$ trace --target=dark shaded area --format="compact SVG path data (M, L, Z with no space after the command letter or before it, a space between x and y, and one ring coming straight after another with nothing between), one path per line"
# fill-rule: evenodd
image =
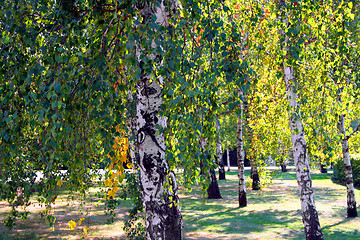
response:
M237 167L237 151L235 147L234 149L229 151L230 165L230 166L235 167ZM222 163L225 165L227 165L227 157L226 152L225 150L222 156ZM244 166L247 167L251 166L250 165L250 160L245 156Z

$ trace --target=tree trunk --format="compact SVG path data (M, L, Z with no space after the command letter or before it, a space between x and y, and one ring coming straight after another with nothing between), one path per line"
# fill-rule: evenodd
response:
M224 164L222 158L222 153L223 155L222 148L220 134L220 127L217 121L216 122L217 140L216 145L216 149L217 159L219 167L219 180L226 180L225 173L225 169Z
M310 240L323 239L323 236L315 206L314 196L312 188L312 182L310 172L310 166L307 154L307 148L304 133L303 125L300 119L299 106L297 102L297 95L295 92L295 87L291 84L294 80L294 69L291 67L286 67L284 63L285 86L289 99L291 110L289 122L290 124L293 149L293 154L300 196L302 217L305 231L306 239Z
M251 128L248 123L250 118L249 108L249 104L244 94L243 93L244 104L245 116L247 124L246 125L248 139L249 145L249 151L247 155L249 157L251 169L252 189L255 190L260 190L261 186L260 181L260 179L257 166L255 154L255 150L253 147L253 132Z
M321 163L321 159L319 163L320 169L320 173L327 173L327 170L326 165Z
M208 188L207 187L208 199L221 199L222 197L220 193L220 192L214 169L211 169L210 172L210 184Z
M229 149L227 149L226 157L227 161L227 168L228 166L227 171L230 171L230 162Z
M283 172L287 172L287 170L286 165L284 160L283 159L281 163L280 164L282 173Z
M243 126L242 122L243 112L243 103L242 101L240 102L241 106L241 112L239 117L238 115L237 134L237 160L238 168L239 186L238 184L239 207L246 207L247 205L246 189L245 180L245 174L244 163L245 159L244 152L243 129L242 131ZM239 90L239 96L241 92Z
M160 239L165 240L182 239L182 217L180 211L175 174L169 170L168 164L165 158L166 147L163 128L166 129L166 118L160 115L162 100L162 89L160 85L163 81L162 77L154 78L155 74L150 74L142 68L142 73L137 86L137 139L138 137L140 179L145 216L147 239L156 240ZM141 9L138 9L145 23L151 20L153 15L155 15L157 24L167 26L165 3L163 0L159 5L153 5L149 6L147 2L143 2L137 5ZM152 46L153 52L146 56L144 56L141 44L137 43L136 54L141 68L146 67L140 58L145 57L155 62L157 58L162 59L155 50L158 47L153 40ZM145 37L144 40L149 42L149 38Z
M348 139L346 136L345 123L345 116L346 115L342 114L339 117L339 129L341 134L343 138L341 141L343 157L344 161L346 179L347 197L347 216L350 217L356 217L358 216L356 206L356 202L354 188L354 183L353 179L352 168L350 160L349 148ZM341 102L341 97L339 91L338 98L338 102Z

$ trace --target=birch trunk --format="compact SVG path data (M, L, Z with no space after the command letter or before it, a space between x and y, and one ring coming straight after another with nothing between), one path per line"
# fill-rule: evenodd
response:
M224 164L222 159L222 155L223 155L221 142L220 133L220 127L217 121L216 122L217 139L216 146L216 150L217 160L219 167L219 180L224 180L226 179L225 174L225 169Z
M260 180L255 155L255 149L254 149L252 144L253 140L253 132L251 128L248 123L249 123L250 116L249 109L249 104L246 98L243 93L244 104L245 118L247 123L246 126L249 145L249 151L247 155L249 157L251 169L252 189L255 190L260 190L261 187Z
M179 199L177 193L178 188L176 182L175 174L169 171L169 167L165 157L166 145L163 131L166 127L166 118L160 115L162 100L162 89L160 84L164 84L162 77L155 78L153 74L148 73L142 68L142 73L137 86L137 130L140 178L145 217L147 239L156 240L165 240L182 239L182 217L180 212ZM156 24L167 26L167 14L164 1L150 6L148 2L141 2L136 5L144 23L151 22L152 16L156 15ZM155 50L158 47L153 40L152 45L153 52L146 56L153 61L161 58ZM136 51L140 67L145 66L141 59L144 54L140 44L137 43ZM164 184L169 184L170 187L165 188Z
M227 171L230 171L230 162L229 149L227 149L226 157L227 159L227 167L228 167Z
M341 134L343 138L341 141L342 148L343 158L345 169L346 180L347 196L347 216L350 217L356 217L358 216L357 212L354 185L352 170L352 166L351 166L349 150L348 137L346 137L345 122L345 116L346 115L343 114L339 115L339 129ZM341 98L339 90L338 97L338 102L341 102Z
M243 101L240 102L241 106L241 112L239 117L238 115L237 134L237 159L238 171L239 183L238 187L239 203L239 207L246 207L247 205L246 191L245 178L245 172L244 165L245 157L244 152L243 129L242 119L243 117Z
M294 69L291 67L284 66L285 84L290 103L291 111L289 122L291 129L294 163L295 163L297 179L300 195L302 217L305 231L306 239L310 240L323 239L323 236L315 206L314 196L312 188L312 182L310 172L310 166L307 154L307 148L304 133L304 129L299 114L299 106L297 102L297 95L295 92L295 87L291 84L294 80Z

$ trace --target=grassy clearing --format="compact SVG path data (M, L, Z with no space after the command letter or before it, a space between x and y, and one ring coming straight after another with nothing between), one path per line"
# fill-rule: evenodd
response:
M202 240L215 239L304 239L297 184L294 172L284 173L278 173L274 178L272 185L259 191L248 190L248 207L239 209L237 201L237 172L227 172L227 180L219 182L223 199L219 200L213 200L201 199L201 193L197 187L190 193L181 187L180 192L184 222L185 239L198 239ZM93 188L88 193L86 204L82 206L81 202L74 200L68 200L66 194L61 194L52 213L57 217L54 230L49 229L42 221L38 214L32 214L29 220L25 222L19 221L14 229L9 234L4 227L0 225L0 239L32 239L36 240L45 239L88 239L126 239L122 229L123 222L131 205L130 201L122 201L116 210L116 221L111 224L106 224L108 217L105 213L104 202L99 203L100 198L95 195L99 188ZM322 228L326 239L360 239L360 218L346 219L346 190L344 186L331 182L331 174L320 174L316 173L312 174L316 205L319 215ZM67 225L68 221L73 220L77 222L82 216L86 219L74 230L70 230ZM4 218L8 209L4 202L0 202L0 220ZM44 209L37 204L32 204L29 209L33 213L38 213ZM83 229L86 225L90 229L87 235L83 235ZM360 191L356 189L356 197L360 202Z

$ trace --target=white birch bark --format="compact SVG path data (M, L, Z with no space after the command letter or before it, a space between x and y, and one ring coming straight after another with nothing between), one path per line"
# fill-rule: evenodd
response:
M339 118L339 129L342 136L341 144L342 146L343 158L345 169L346 180L347 196L347 216L350 217L356 217L358 216L357 212L354 185L352 170L352 166L351 166L349 150L348 137L346 136L345 123L345 115L340 113ZM341 92L339 89L338 94L338 102L341 102Z
M238 116L237 132L237 160L238 168L239 186L238 184L239 207L246 207L247 205L246 191L245 178L245 171L244 166L245 156L244 151L243 130L243 125L242 121L243 117L243 101L240 101L240 105L241 111L240 116ZM240 90L238 90L238 96L242 95Z
M165 240L182 239L182 217L180 212L179 201L177 194L178 190L174 173L169 171L169 167L165 157L166 146L163 131L166 127L166 117L159 115L162 99L162 88L163 80L161 77L155 78L153 74L149 74L142 70L141 78L138 80L137 93L137 135L138 139L140 179L145 215L147 239L156 240ZM156 16L156 24L167 26L167 14L164 0L157 4L149 5L148 1L141 1L136 5L144 23L151 21L152 16ZM153 40L152 45L153 52L147 57L155 61L156 58L162 59L155 50L158 47ZM140 67L142 65L143 50L138 42L136 52ZM163 187L167 182L170 186L170 189ZM172 5L176 6L175 1Z
M310 240L319 239L323 239L322 231L320 225L317 212L315 206L314 196L312 188L312 182L310 172L310 166L308 157L303 125L300 119L299 108L297 101L298 96L295 92L295 87L291 84L294 80L294 69L284 65L285 84L290 104L291 110L289 122L291 131L293 150L293 156L296 169L297 180L300 194L301 208L303 222L305 231L306 239Z

